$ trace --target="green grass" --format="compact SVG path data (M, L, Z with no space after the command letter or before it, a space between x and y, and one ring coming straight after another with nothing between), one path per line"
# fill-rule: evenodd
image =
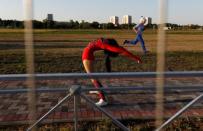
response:
M40 29L36 29L32 31L34 31L34 34L113 34L122 33L126 31L127 30L105 30L99 29L101 30L93 29L44 29L38 30ZM0 30L0 35L18 34L23 34L24 32L24 30L22 29L14 30L16 29L12 30L7 29L9 30L7 30L3 29L5 30Z
M130 30L35 30L35 35L39 35L37 40L39 43L35 43L35 73L74 73L78 72L79 73L84 72L84 70L81 59L82 50L90 39L94 39L94 37L99 37L103 35L107 36L112 35L121 41L125 38L134 36L134 33ZM24 46L21 42L20 44L14 43L2 43L0 45L0 74L17 74L26 73L26 67ZM166 52L166 62L165 69L167 72L170 68L174 71L198 71L203 69L203 51L197 49L202 46L197 46L195 51L187 51L181 50L175 51L171 51ZM143 64L138 64L132 60L127 58L123 56L119 56L118 58L112 58L112 68L113 72L128 72L151 71L156 71L156 53L152 51L149 55L144 55L140 52L131 52L142 57ZM199 31L167 31L168 34L172 34L171 37L175 39L169 44L174 44L175 49L179 41L183 42L184 44L191 40L192 46L194 46L194 40L198 40L198 45L202 45L202 37L195 37L198 35L203 35L203 32ZM181 119L176 121L166 128L167 131L174 130L181 130L192 129L196 130L203 129L202 125L203 121L202 119L195 118L193 119ZM93 123L91 122L86 122L82 123L80 127L81 129L96 130L119 130L117 127L113 126L111 122L107 121L98 121ZM13 41L14 42L19 41L23 42L23 30L7 30L1 31L0 29L0 36L2 41ZM150 125L151 122L142 120L124 120L123 123L127 125L130 129L135 130L153 130L155 125ZM55 123L52 125L43 125L39 128L42 130L48 130L52 131L59 130L71 130L74 128L68 123L65 124L61 123ZM105 72L104 63L104 59L103 52L96 53L95 72ZM156 44L156 31L150 30L146 30L145 33L147 37L145 38L150 42L146 44L149 46L153 40ZM21 126L13 127L0 127L0 130L20 130L26 129L26 125ZM180 38L176 40L176 36L181 36ZM57 38L49 40L53 37ZM61 38L60 36L66 34ZM43 41L41 44L39 41ZM189 46L184 48L190 48ZM74 35L74 38L71 36ZM61 39L57 39L60 37Z
M110 30L104 29L106 30L98 29L34 29L34 34L42 34L40 35L47 34L79 34L77 35L84 34L125 34L126 32L128 33L132 33L134 34L131 29L127 30L126 29L120 30L116 29L114 30ZM169 34L185 34L192 35L190 34L199 35L203 35L203 31L201 30L167 30L169 31L165 31ZM10 35L14 34L15 35L20 34L24 34L24 29L0 29L0 35L6 36L4 35ZM145 32L147 34L157 34L158 31L156 30L150 29L146 29Z
M36 73L59 73L80 72L84 72L82 63L81 58L82 51L78 51L77 53L64 51L59 48L57 52L52 52L52 50L45 51L41 48L36 50L35 55L35 69ZM195 71L203 69L203 52L166 52L166 72L169 68L175 71ZM112 68L113 72L129 72L156 71L156 53L151 53L146 56L138 53L133 53L139 55L140 55L142 59L143 63L142 64L138 64L134 61L130 59L123 56L120 56L116 58L112 58ZM0 51L0 74L25 73L26 68L25 64L25 60L24 49L16 51L14 50ZM96 72L105 72L103 51L96 54L96 58L95 67ZM57 51L57 48L52 49Z
M82 66L81 56L83 48L87 45L90 40L100 37L104 36L108 37L112 36L121 43L125 39L134 39L134 33L130 30L34 30L35 36L34 34L35 60L35 69L36 73L54 73L59 72L63 73L74 72L84 72L83 65ZM167 31L168 34L172 34L167 38L169 38L168 45L170 49L166 53L166 66L165 70L167 71L171 69L175 71L188 71L203 70L203 54L202 47L203 37L201 36L203 33L202 31L182 31ZM25 72L26 69L24 49L25 48L24 43L23 30L4 30L0 30L0 74L26 73ZM140 43L135 48L131 46L124 46L128 49L135 49L133 53L142 57L143 63L139 64L123 56L116 58L112 59L112 68L114 72L127 72L150 71L156 71L156 49L157 35L156 37L157 31L155 30L145 30L144 36L146 43L147 48L152 52L145 57L141 52L137 52L138 50L141 51ZM104 64L103 53L99 51L96 55L96 59L95 66L96 72L105 72ZM195 34L200 34L199 36Z
M201 30L197 30L183 31L179 30L175 31L171 30L173 31L168 30L170 31L165 31L169 34L173 34L186 35L203 35L203 31Z

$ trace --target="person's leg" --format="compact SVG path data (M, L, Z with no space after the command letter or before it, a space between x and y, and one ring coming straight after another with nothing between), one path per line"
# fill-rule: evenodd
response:
M131 44L136 45L138 42L139 41L138 36L133 40L128 42Z
M91 73L94 72L93 63L93 61L89 60L83 60L83 64L85 69L87 73ZM93 84L96 88L101 88L102 86L102 85L98 80L92 79L91 80ZM104 94L103 91L100 91L98 95L99 95L99 98L104 100L105 102L106 99Z
M131 44L136 45L139 40L138 41L138 36L136 36L135 39L131 40L132 41L126 40L122 43L125 45L126 44Z
M102 88L103 87L101 83L97 80L93 79L91 79L92 82L95 88ZM99 91L98 96L99 94L99 98L104 100L105 102L106 100L106 99L103 91Z
M146 50L145 43L141 35L139 35L139 38L138 38L141 44L142 48L144 52L145 55L147 51Z

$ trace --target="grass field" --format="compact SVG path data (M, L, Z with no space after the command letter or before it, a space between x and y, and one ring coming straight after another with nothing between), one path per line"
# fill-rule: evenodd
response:
M110 37L115 38L122 46L122 42L126 39L133 39L136 35L130 30L34 30L35 62L35 72L40 73L56 73L63 72L61 73L76 72L84 72L81 59L82 50L88 43L90 41L100 37ZM170 70L177 71L186 71L203 70L203 31L168 31L167 34L166 71ZM23 30L10 30L0 29L0 74L7 74L24 73L26 72L24 44L24 37ZM136 46L128 45L123 46L135 54L141 56L143 62L142 64L138 64L135 62L122 56L112 59L113 63L113 72L144 71L156 71L156 54L157 32L153 30L146 30L144 34L144 38L146 43L146 46L150 53L146 55L143 55L140 44ZM188 120L187 122L180 120L177 125L173 125L167 130L178 130L191 128L196 129L201 126L202 121L196 120ZM97 52L95 66L96 64L96 72L104 72L104 61L102 52ZM143 121L143 126L130 127L133 129L137 129L137 128L145 130L154 128L144 122ZM103 126L103 124L108 125L105 121L104 123L96 123L93 130L97 128L97 126ZM61 130L69 130L61 125L56 125L57 129L61 128ZM54 130L55 129L52 125L49 129L46 126L41 129ZM93 126L90 124L84 123L86 127ZM3 129L7 129L10 127L5 127Z
M130 30L34 30L35 62L35 69L37 73L76 72L83 72L83 68L81 60L81 56L83 48L87 45L89 41L93 40L100 37L110 37L115 38L122 46L122 42L126 39L133 39L135 34ZM167 58L166 63L166 72L169 68L175 71L194 70L203 70L203 31L167 31L167 49L166 54ZM10 30L0 29L0 74L26 73L25 72L24 38L23 30ZM122 71L126 72L129 71L156 71L156 54L157 32L153 30L146 30L144 34L144 38L146 43L146 47L151 52L147 55L143 55L139 42L136 46L130 45L123 46L135 54L141 56L143 63L138 65L133 61L122 56L117 58L112 58L113 64L113 71L117 72ZM96 53L96 71L101 72L105 71L104 66L103 53L100 51Z

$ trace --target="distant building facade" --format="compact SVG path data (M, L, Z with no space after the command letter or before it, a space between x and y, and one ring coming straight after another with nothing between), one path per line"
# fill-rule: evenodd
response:
M132 24L132 16L128 15L124 15L122 20L122 24Z
M47 17L48 22L49 21L53 21L53 14L48 14Z
M119 17L117 16L111 16L110 19L110 23L114 23L112 24L117 25L119 24Z
M146 19L146 24L145 22L146 26L148 24L152 24L152 18L150 17L145 17Z

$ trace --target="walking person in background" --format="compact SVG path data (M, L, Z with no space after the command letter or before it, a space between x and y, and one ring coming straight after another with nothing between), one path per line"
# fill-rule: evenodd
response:
M142 48L144 52L145 55L147 52L145 45L144 38L143 40L142 34L144 30L144 25L146 22L146 18L145 17L141 17L139 21L139 25L138 23L137 25L133 27L133 31L137 32L136 33L136 35L135 39L130 41L126 40L125 40L123 44L131 44L136 45L139 41L141 44Z
M118 45L117 41L114 39L109 39L101 38L94 41L90 42L84 50L82 55L82 59L85 70L88 73L93 73L94 71L94 53L95 51L104 50L104 51L106 58L106 67L108 72L112 71L111 70L111 62L110 57L117 57L119 53L120 54L126 56L134 60L138 63L141 63L141 59L139 57L134 55L128 51L124 48ZM98 91L99 99L100 100L96 103L94 103L98 106L104 106L108 104L107 100L106 99L105 95L103 91ZM101 83L97 80L95 79L91 79L92 82L96 89L97 88L101 88L103 87Z

